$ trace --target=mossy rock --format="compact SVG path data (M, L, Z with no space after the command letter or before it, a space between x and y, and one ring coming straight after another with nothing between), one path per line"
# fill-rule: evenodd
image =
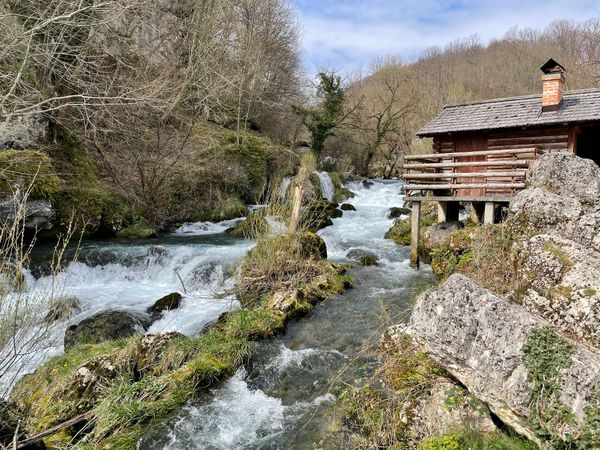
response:
M379 259L376 254L370 251L362 249L355 249L350 251L346 254L347 258L358 262L364 266L374 266L378 265Z
M216 206L205 211L192 219L195 221L207 221L218 222L248 216L248 208L237 195L231 195Z
M348 189L341 187L335 189L333 198L333 202L339 203L343 203L344 202L350 198L355 198L356 194Z
M384 238L392 240L398 244L406 246L411 244L411 225L409 220L403 219L405 220L396 220L393 224L391 228L385 233Z
M137 239L143 239L157 236L157 228L152 224L144 218L140 218L135 222L124 229L117 232L116 236L122 238Z
M152 306L148 308L148 312L152 314L160 313L164 311L176 309L179 307L182 299L183 298L181 294L177 292L173 292L157 300Z
M309 204L302 213L300 223L302 227L313 232L315 232L323 228L333 225L332 218L338 216L337 204L329 202L325 199L318 199L310 202Z
M304 232L299 235L298 239L300 244L302 256L307 258L322 259L327 259L327 247L325 241L318 235L314 233L310 232Z
M0 150L0 171L3 175L0 179L0 195L4 196L13 194L16 190L25 191L31 188L33 198L49 198L60 189L60 180L53 165L50 156L44 152L33 150Z
M130 337L139 332L143 331L145 327L139 319L127 313L119 311L113 311L98 314L83 320L77 324L69 326L65 333L64 342L65 351L75 346L85 344L97 344L106 341Z
M265 218L266 214L266 209L261 209L247 215L246 219L238 224L227 232L235 236L242 237L249 239L255 239L259 236L268 233L270 227Z
M81 310L81 303L76 297L65 297L53 299L51 301L50 309L44 319L44 322L49 323L66 320L71 318L73 314Z

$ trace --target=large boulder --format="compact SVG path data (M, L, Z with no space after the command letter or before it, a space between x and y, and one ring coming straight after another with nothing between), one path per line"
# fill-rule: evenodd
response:
M593 161L565 153L545 154L534 162L530 171L528 188L518 193L510 204L511 222L540 233L558 234L600 251L600 168Z
M528 181L531 186L542 187L563 197L576 198L584 204L597 204L600 200L600 167L592 160L580 158L570 153L559 152L544 154L532 164Z
M445 222L434 224L426 228L422 235L422 240L421 245L429 251L441 245L449 238L451 234L464 228L463 222L457 221L448 221Z
M64 338L64 343L65 351L77 345L86 344L96 344L105 341L130 337L137 333L142 333L148 324L143 323L143 321L133 315L120 311L111 311L97 314L67 328Z
M423 294L417 299L407 332L436 360L475 396L487 404L500 419L514 430L541 444L561 445L577 439L586 439L590 446L584 448L598 448L600 432L597 416L599 410L598 391L600 387L600 352L582 343L560 335L553 330L549 322L535 316L520 305L512 304L461 275L455 274L437 288Z
M444 435L457 429L467 426L471 429L486 433L494 432L497 428L492 419L488 408L465 389L448 379L440 377L433 384L429 393L419 399L412 412L412 419L410 427L416 441L421 441L430 437Z
M579 336L593 342L600 342L600 253L578 243L561 237L543 234L534 237L518 245L516 250L519 256L519 272L523 293L520 300L527 309L538 313L565 332Z

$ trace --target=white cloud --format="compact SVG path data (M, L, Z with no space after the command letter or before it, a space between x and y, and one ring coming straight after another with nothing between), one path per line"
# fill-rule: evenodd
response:
M512 26L542 28L558 19L581 21L600 15L600 4L595 0L547 0L543 2L532 0L481 1L467 0L444 1L438 0L402 1L386 0L296 0L303 29L303 44L307 68L311 70L320 67L332 67L347 71L366 67L379 56L396 55L407 58L413 57L428 47L435 46L443 47L454 40L476 34L485 42L503 36Z

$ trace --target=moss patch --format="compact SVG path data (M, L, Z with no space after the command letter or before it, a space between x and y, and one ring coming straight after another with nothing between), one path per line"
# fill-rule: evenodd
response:
M60 184L60 180L56 173L55 169L49 156L45 153L39 151L29 150L0 150L0 195L4 196L13 194L16 190L25 191L31 189L32 197L37 198L49 198L58 191Z
M151 237L156 236L157 232L157 228L152 224L145 219L141 218L126 228L117 232L117 237L135 239L142 239Z
M561 393L561 370L569 367L572 363L571 357L573 350L572 346L562 337L549 327L534 328L530 333L522 349L524 363L528 371L528 378L533 384L529 402L530 414L528 420L530 426L540 438L549 443L556 448L571 448L575 444L569 439L565 440L556 432L574 423L574 418L572 414L560 399Z

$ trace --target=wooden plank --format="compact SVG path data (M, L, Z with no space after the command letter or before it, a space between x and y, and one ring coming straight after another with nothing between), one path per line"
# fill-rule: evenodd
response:
M408 195L404 196L404 201L436 201L459 202L481 202L492 201L498 203L508 203L513 199L513 195L497 195L475 196L453 196L433 195L429 196L423 195Z
M407 164L403 165L403 169L415 169L438 168L467 167L507 167L511 166L518 167L528 167L532 160L519 160L517 161L509 160L503 161L492 161L470 162L456 162L434 163L427 163Z
M403 158L406 160L431 159L444 159L456 157L488 156L497 155L508 155L524 153L533 153L537 150L533 146L528 148L509 150L492 150L470 151L460 152L427 154L417 155L407 155Z
M441 184L407 184L402 187L406 190L429 190L452 189L522 189L526 187L526 183L517 183L513 182L509 183L463 183Z
M444 179L451 178L474 177L472 178L495 177L524 177L527 173L527 169L520 169L522 170L508 171L499 171L495 172L491 171L468 173L439 172L435 173L403 174L402 178L406 180L435 179L442 178Z

